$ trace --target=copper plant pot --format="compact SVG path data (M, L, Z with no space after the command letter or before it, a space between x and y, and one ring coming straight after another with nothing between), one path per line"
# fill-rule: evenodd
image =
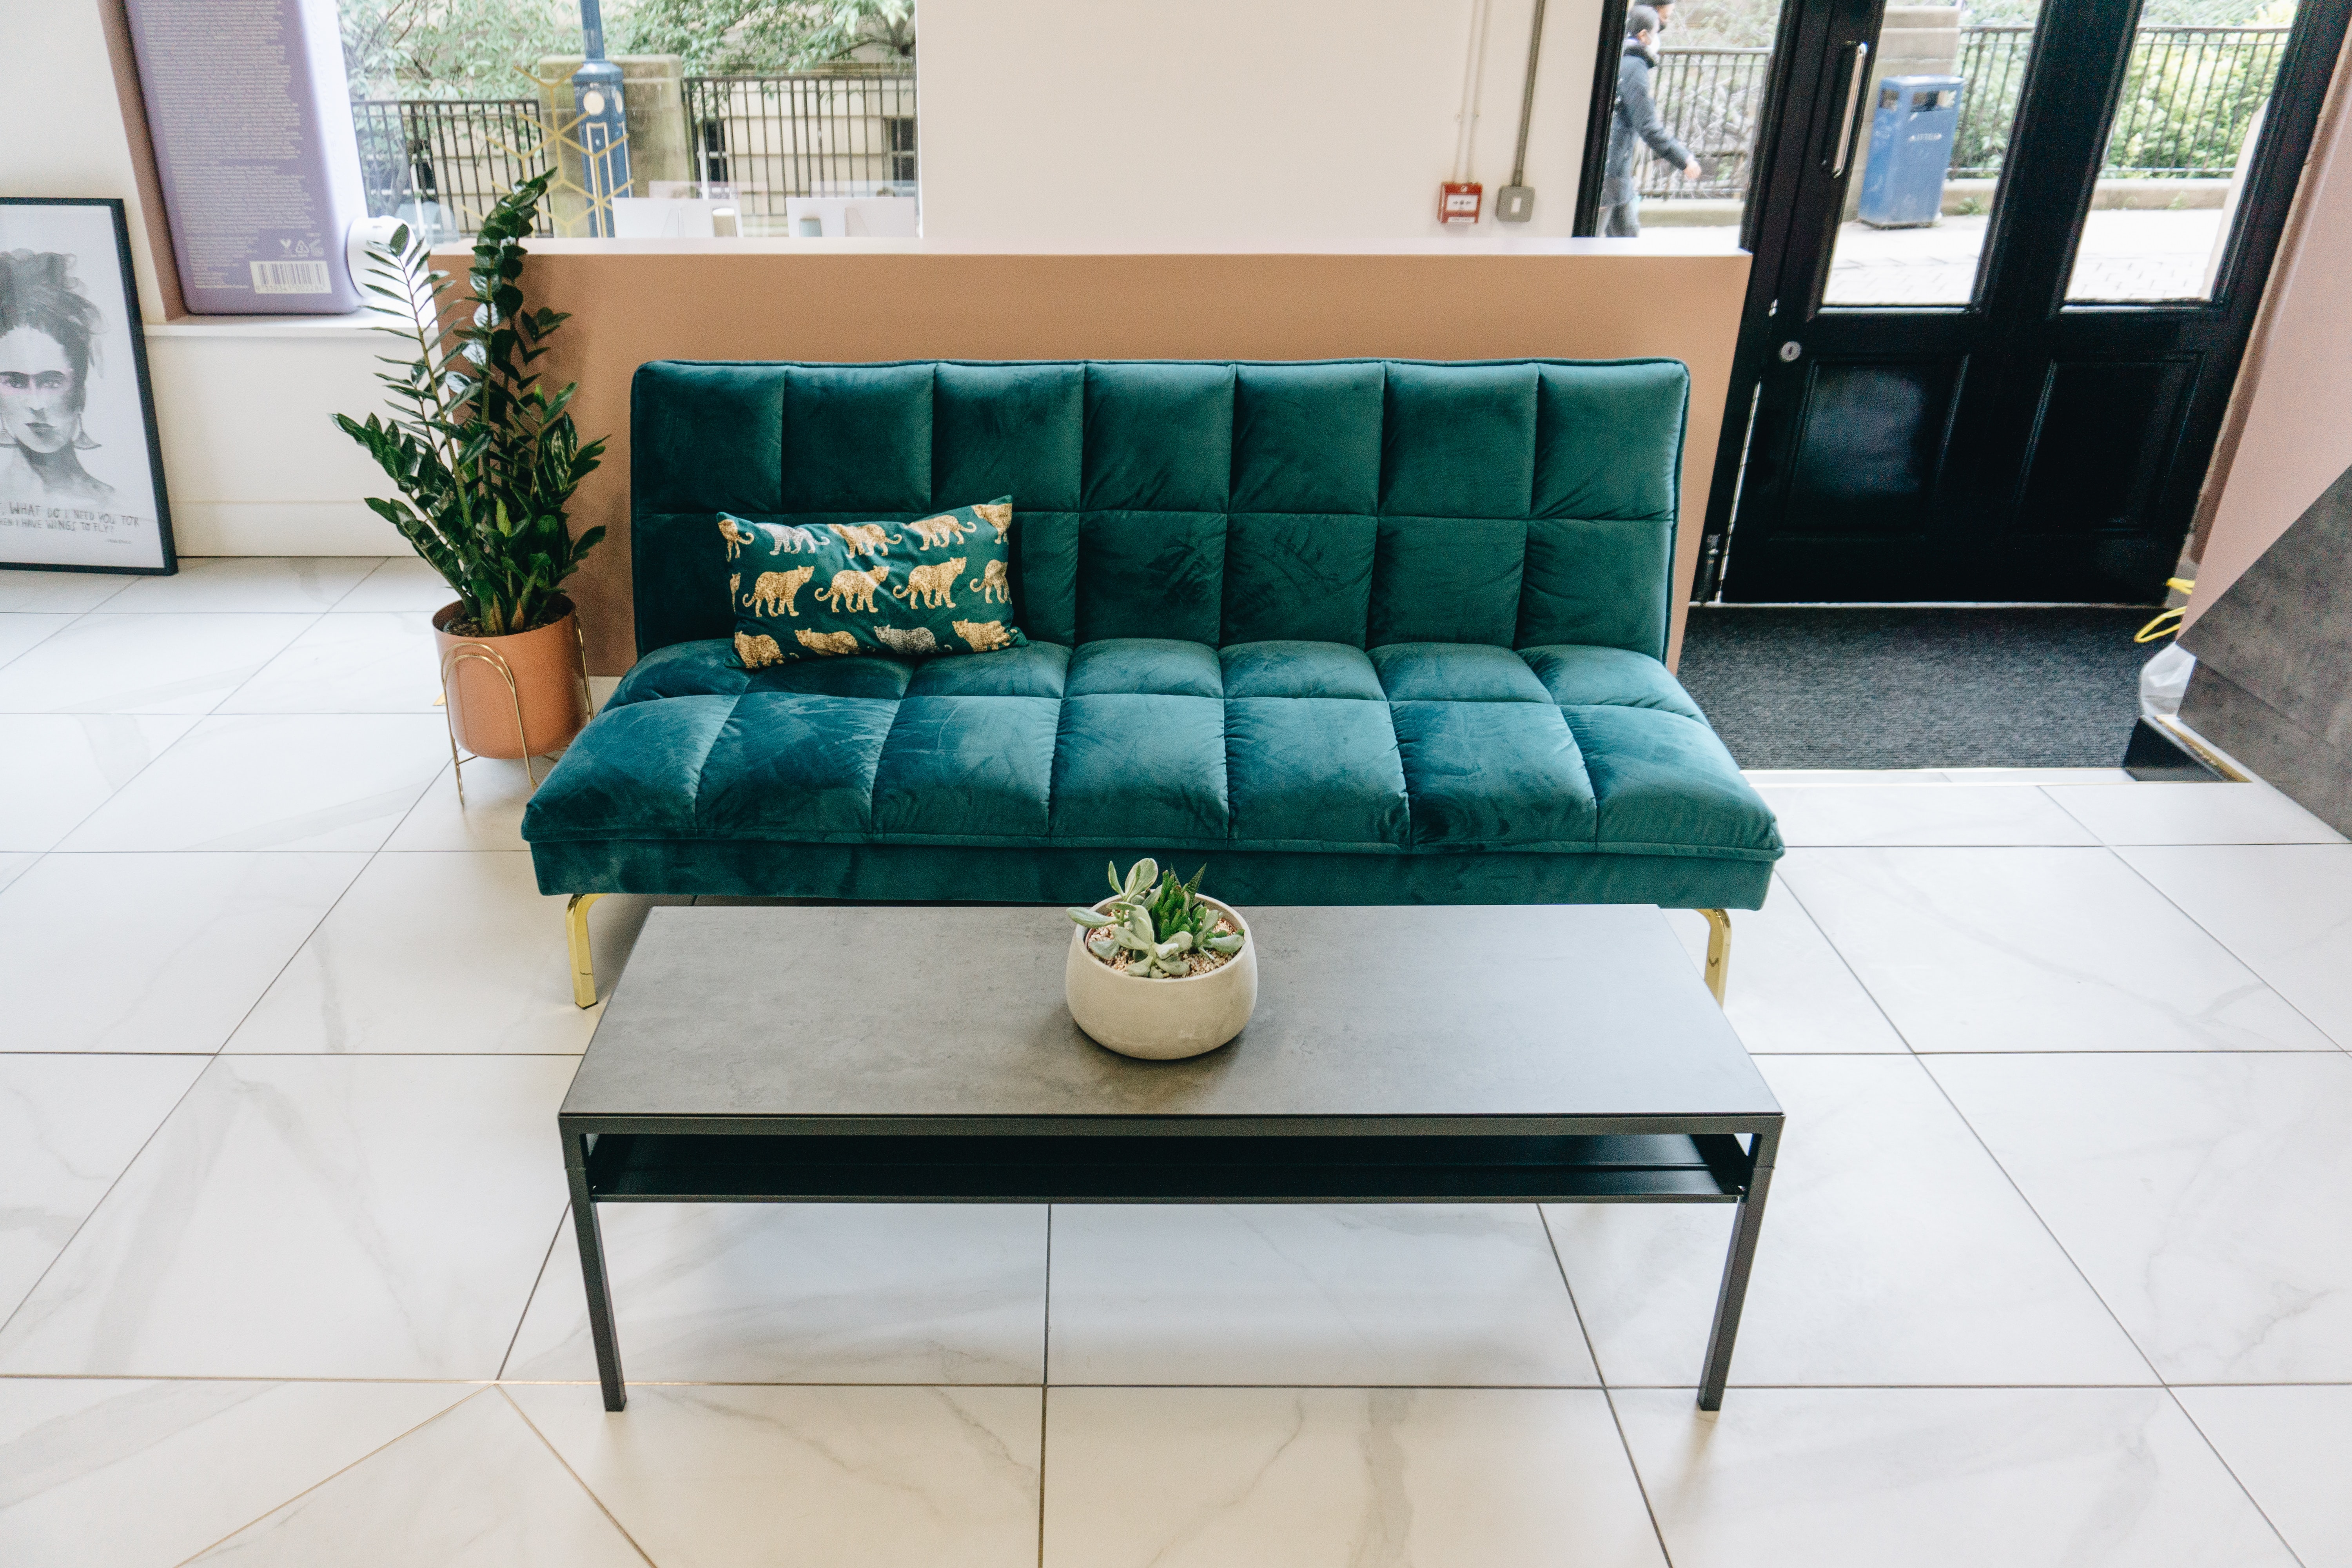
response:
M563 749L584 728L590 715L583 648L573 605L560 595L555 602L564 612L554 622L518 635L488 637L459 637L446 628L463 609L458 602L446 605L433 616L450 731L455 744L474 756L513 759L549 755Z

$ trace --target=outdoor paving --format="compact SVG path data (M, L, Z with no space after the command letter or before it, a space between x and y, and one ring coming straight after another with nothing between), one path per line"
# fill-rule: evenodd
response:
M2078 301L2201 299L2208 290L2206 274L2225 213L2217 207L2179 210L2099 209L2089 216L2068 297ZM1857 221L1842 225L1823 302L1833 305L1944 306L1965 304L1970 297L1989 221L1985 216L1958 216L1922 228L1879 229ZM1693 236L1711 225L1647 224L1643 237L1617 244L1687 247ZM1737 222L1737 213L1726 212L1725 230Z
M2218 207L2178 211L2105 209L2089 215L2068 297L2077 300L2123 300L2197 298L2206 293L2205 272L2223 214ZM1985 216L1946 216L1932 227L1882 230L1856 221L1842 225L1824 301L1831 304L1952 305L1965 303L1970 295L1990 219Z

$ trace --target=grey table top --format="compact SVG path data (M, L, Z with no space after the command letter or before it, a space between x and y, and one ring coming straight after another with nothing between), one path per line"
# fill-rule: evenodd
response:
M1140 1062L1102 1049L1076 1028L1064 1004L1063 972L1072 925L1058 910L1032 908L734 907L652 910L562 1110L566 1118L1035 1119L1041 1127L1074 1125L1072 1119L1394 1119L1399 1130L1418 1120L1777 1118L1779 1108L1660 911L1647 906L1244 908L1258 952L1261 995L1251 1026L1225 1048L1182 1062Z

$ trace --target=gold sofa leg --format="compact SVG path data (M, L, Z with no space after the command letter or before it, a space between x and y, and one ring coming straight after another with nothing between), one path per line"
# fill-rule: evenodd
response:
M1706 909L1698 911L1708 921L1709 933L1704 974L1706 984L1720 1006L1725 1003L1731 938L1731 924L1727 912L1720 909Z
M597 999L587 913L590 907L604 895L600 893L573 894L567 903L566 924L575 1003L583 1009L593 1006Z

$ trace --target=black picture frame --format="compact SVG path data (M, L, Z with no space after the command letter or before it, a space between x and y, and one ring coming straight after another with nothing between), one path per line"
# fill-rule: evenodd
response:
M105 208L110 218L115 288L105 287L106 280L79 274L77 294L100 311L99 342L102 352L127 341L125 360L135 385L144 465L110 464L119 479L139 473L152 488L154 539L137 563L117 564L100 561L19 559L20 531L7 514L12 504L58 506L60 502L15 501L0 483L0 569L73 571L139 575L175 574L178 563L144 337L144 323L131 249L125 204L121 198L0 196L0 216L12 219L4 227L14 238L0 239L0 264L6 264L13 255L68 254L86 267L96 258L62 244L50 252L36 251L24 244L25 213ZM14 454L17 443L0 422L0 463ZM106 315L121 324L119 333L107 329Z

